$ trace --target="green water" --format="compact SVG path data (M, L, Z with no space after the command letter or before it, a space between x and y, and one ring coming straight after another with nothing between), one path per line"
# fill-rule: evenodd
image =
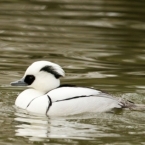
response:
M145 144L145 112L133 111L125 111L115 114L111 113L93 114L87 114L65 117L48 118L39 116L27 115L17 111L13 107L17 95L26 88L16 88L10 86L10 82L20 79L23 75L26 69L32 62L40 60L47 60L57 63L62 66L66 73L66 77L61 79L61 83L73 84L90 87L106 91L115 96L125 98L135 102L145 104L145 44L145 3L140 0L136 1L102 0L38 0L1 0L0 3L0 145L62 145L66 144L81 145L130 145Z

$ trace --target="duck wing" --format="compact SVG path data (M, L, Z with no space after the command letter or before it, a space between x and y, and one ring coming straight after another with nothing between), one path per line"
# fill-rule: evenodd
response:
M125 106L125 104L120 101L116 98L115 98L108 94L91 88L76 87L64 86L66 87L61 87L53 90L46 94L48 95L49 101L51 105L47 111L47 114L51 116L51 115L62 116L67 115L71 115L83 113L88 112L104 112L109 111L115 108L124 108Z
M51 98L52 102L56 102L66 100L76 99L78 98L89 97L93 96L100 97L110 98L111 99L116 100L115 98L110 95L106 93L104 93L98 90L96 90L92 88L79 87L71 86L64 86L62 87L61 85L61 87L54 89L47 93L47 95Z

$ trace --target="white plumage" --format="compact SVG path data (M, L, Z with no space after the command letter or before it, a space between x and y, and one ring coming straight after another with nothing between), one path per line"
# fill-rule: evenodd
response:
M30 65L26 71L22 79L18 81L11 83L12 86L26 86L30 88L28 89L27 89L21 93L20 93L15 102L15 105L20 108L24 109L28 111L40 114L48 115L53 116L58 116L71 115L88 112L105 112L115 108L122 108L126 107L126 105L110 95L94 89L90 88L81 87L69 86L65 85L60 86L60 82L59 78L64 76L65 74L62 68L58 65L57 64L46 61L38 61Z

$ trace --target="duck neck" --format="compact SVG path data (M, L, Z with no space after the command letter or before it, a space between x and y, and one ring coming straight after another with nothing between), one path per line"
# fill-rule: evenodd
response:
M60 86L60 80L58 79L57 81L53 81L49 83L43 82L45 83L42 83L38 86L34 88L36 90L44 94L45 94L54 89Z

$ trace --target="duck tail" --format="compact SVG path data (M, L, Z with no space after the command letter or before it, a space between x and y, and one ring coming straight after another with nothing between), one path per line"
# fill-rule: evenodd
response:
M123 104L122 108L126 108L127 110L127 108L134 111L145 111L145 104L136 104L133 102L129 100L122 100L121 103Z

